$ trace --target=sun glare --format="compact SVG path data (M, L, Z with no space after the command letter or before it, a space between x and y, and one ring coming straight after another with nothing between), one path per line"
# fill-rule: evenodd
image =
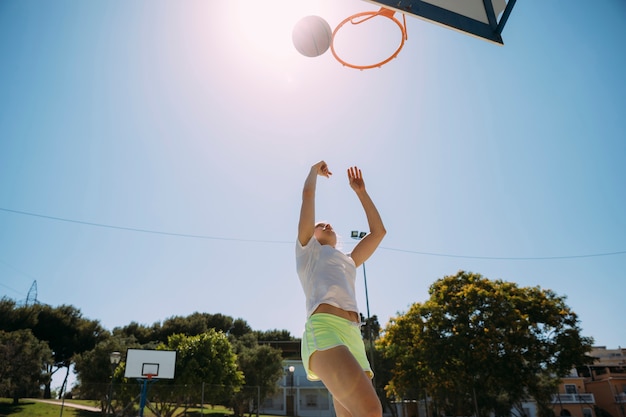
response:
M298 1L288 0L277 1L260 2L238 1L233 3L233 28L239 41L248 53L257 55L256 59L283 59L294 55L295 50L292 41L292 31L294 26L303 16L319 13L319 9Z
M335 3L324 1L311 1L305 2L290 0L280 0L257 2L240 0L230 2L230 24L238 45L248 58L260 64L267 65L275 62L284 66L287 60L300 58L292 42L292 31L298 21L307 15L318 15L328 22L332 31L342 21L355 12ZM390 20L383 17L375 17L357 25L349 23L343 26L337 36L335 43L337 53L351 62L358 64L373 63L381 61L389 56L396 50L402 37L401 30ZM357 11L371 11L377 9L364 1ZM402 20L401 14L397 14L395 18Z

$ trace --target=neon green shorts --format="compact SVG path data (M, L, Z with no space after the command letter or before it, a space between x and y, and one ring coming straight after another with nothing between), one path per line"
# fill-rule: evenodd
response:
M301 353L303 364L307 374L307 379L314 381L318 381L321 379L311 371L309 367L309 361L312 354L316 351L321 351L340 346L346 346L353 355L364 371L372 378L373 372L367 358L363 341L360 330L360 324L351 321L331 314L323 313L318 313L310 316L306 323L301 345Z

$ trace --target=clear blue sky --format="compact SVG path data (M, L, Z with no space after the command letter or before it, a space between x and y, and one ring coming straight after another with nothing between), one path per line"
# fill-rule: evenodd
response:
M302 184L311 164L325 158L335 176L318 184L318 217L331 222L342 236L347 252L353 245L349 231L366 229L365 217L344 175L348 165L361 166L369 190L389 230L380 250L366 263L370 307L383 323L415 302L426 301L428 287L438 278L466 270L528 286L542 286L564 296L580 318L584 334L611 348L626 344L623 307L626 290L626 186L625 69L626 3L620 0L594 2L518 1L503 33L503 48L409 17L407 42L399 57L380 69L360 71L340 66L329 52L317 58L300 57L290 42L293 24L308 13L322 16L334 27L351 13L377 8L360 0L294 1L67 1L2 0L0 8L0 295L23 301L34 279L38 284L38 300L55 306L69 303L110 330L134 321L148 325L175 315L208 312L243 318L256 330L286 329L299 338L305 317L304 298L295 272L294 245ZM392 50L399 34L390 25L363 35L375 51ZM364 290L360 279L359 304L365 312Z

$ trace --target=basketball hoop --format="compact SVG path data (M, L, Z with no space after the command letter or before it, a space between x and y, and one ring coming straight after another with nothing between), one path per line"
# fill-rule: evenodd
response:
M403 23L394 17L395 11L382 7L377 11L371 11L361 12L348 17L344 20L334 29L330 45L332 54L342 65L361 70L369 69L382 66L397 57L397 56L404 45L404 41L408 39L406 29L406 18L403 13ZM370 65L357 65L348 63L338 56L335 50L334 45L335 36L340 29L347 23L349 22L354 25L363 23L377 16L381 16L389 19L395 23L400 28L402 36L400 44L393 54L383 61Z
M144 375L148 381L151 381L154 376L157 376L157 374L156 374L149 373Z

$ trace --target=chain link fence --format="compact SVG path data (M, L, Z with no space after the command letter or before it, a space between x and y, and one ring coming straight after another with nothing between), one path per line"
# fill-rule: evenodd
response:
M93 401L96 407L100 407L103 416L127 417L138 416L142 405L144 417L194 417L204 415L215 417L234 414L236 416L259 416L260 387L252 386L234 387L230 386L206 384L194 385L176 385L166 380L136 380L122 383L104 384L82 384L68 393L67 398Z

